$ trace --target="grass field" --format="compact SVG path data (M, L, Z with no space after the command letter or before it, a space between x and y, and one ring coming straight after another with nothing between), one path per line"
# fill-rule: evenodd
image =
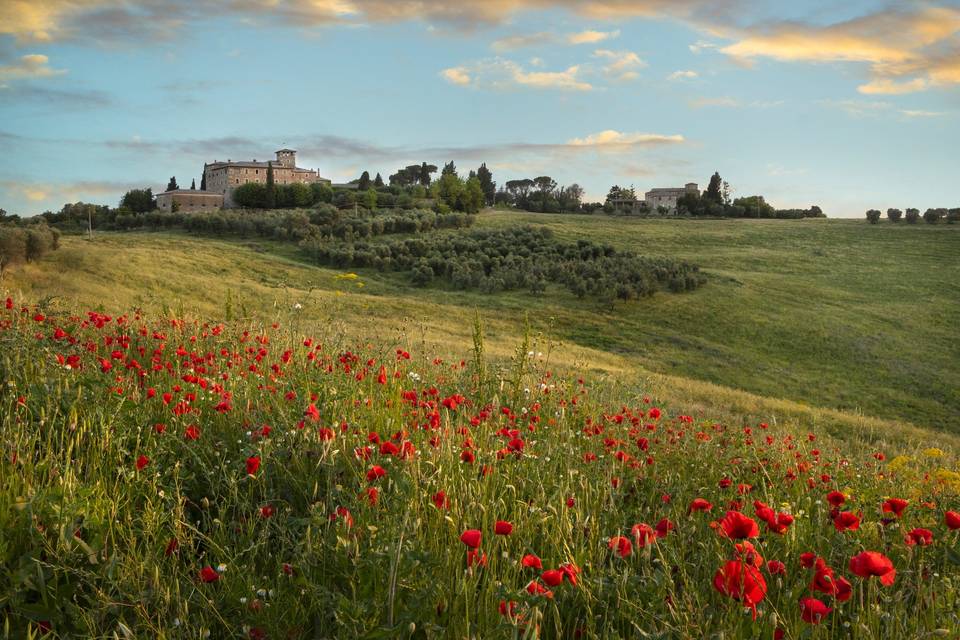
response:
M711 276L708 284L695 292L615 305L613 310L553 288L540 298L521 292L493 295L409 286L403 275L361 271L357 280L338 278L340 271L305 266L293 246L259 241L217 241L154 233L100 234L92 245L78 238L67 238L63 250L8 277L5 286L35 300L48 295L68 295L76 301L111 308L173 306L203 312L220 311L231 296L235 312L302 303L305 317L337 323L364 337L412 332L436 345L454 347L469 344L469 327L475 308L484 316L495 349L508 354L527 314L533 328L555 342L554 357L573 365L604 370L655 373L708 383L817 407L960 433L960 259L960 228L946 225L868 225L861 221L829 220L785 221L667 221L598 216L566 216L489 211L480 215L477 227L492 228L515 224L546 225L563 239L587 238L650 254L684 258L696 262Z
M521 292L493 295L409 286L403 274L351 273L306 264L290 244L143 232L65 238L59 251L7 273L0 285L0 616L0 638L491 638L949 638L960 624L960 431L957 394L957 229L831 222L671 221L483 213L479 227L540 222L564 238L588 237L628 249L695 260L710 276L703 288L604 308L552 288L540 297Z

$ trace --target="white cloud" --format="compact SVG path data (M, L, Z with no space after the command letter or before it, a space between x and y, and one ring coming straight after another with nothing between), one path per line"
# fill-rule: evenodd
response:
M0 66L0 81L15 79L48 77L66 74L66 70L58 69L54 69L49 66L49 59L46 55L38 54L28 54L22 56L12 64Z
M572 34L567 36L567 42L574 45L585 44L593 44L610 39L614 39L620 37L620 31L618 30L607 32L592 30L587 30Z
M921 118L938 117L947 115L947 112L942 112L923 110L901 109L900 113L905 116L911 118Z
M592 85L581 78L581 66L574 65L560 71L534 71L526 69L516 61L500 58L480 61L470 65L463 65L444 70L441 75L450 82L462 86L503 88L522 87L571 91L589 91L593 89Z
M574 147L634 146L639 145L683 143L685 140L682 135L669 135L646 133L624 133L610 129L588 135L582 138L572 138L565 144Z
M450 83L463 86L469 85L471 81L471 77L466 68L461 66L446 69L441 72L441 75Z
M677 70L668 75L666 79L673 81L689 79L694 79L700 76L696 71L690 70Z
M621 80L629 80L636 79L639 75L636 70L648 66L635 52L629 51L615 51L604 49L598 49L593 52L593 57L602 59L607 61L602 70L606 75L615 77Z

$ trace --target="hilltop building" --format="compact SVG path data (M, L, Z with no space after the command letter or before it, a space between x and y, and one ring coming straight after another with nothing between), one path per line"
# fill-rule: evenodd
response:
M276 160L267 162L247 161L215 161L204 165L204 180L207 192L222 195L224 207L231 207L235 204L232 197L234 190L244 184L253 182L266 184L268 166L272 165L274 184L279 185L298 183L310 184L319 182L330 184L330 180L321 177L318 170L296 167L296 151L291 149L276 150Z
M167 212L179 211L184 212L198 212L215 211L223 208L224 198L223 193L217 193L192 189L177 189L158 194L156 198L157 208L162 211Z
M657 211L659 207L663 207L673 214L677 214L677 200L682 197L688 194L699 194L698 183L687 183L683 188L655 188L645 192L644 201L648 209L653 212Z

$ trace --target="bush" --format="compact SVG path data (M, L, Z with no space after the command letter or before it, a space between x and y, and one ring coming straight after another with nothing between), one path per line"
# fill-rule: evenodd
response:
M924 212L923 217L924 221L930 224L934 224L938 222L941 218L943 214L942 214L941 210L929 208Z
M918 209L914 208L907 208L905 212L905 219L908 224L914 224L918 222L920 215Z
M890 221L895 223L899 222L902 216L901 210L893 208L888 208L887 212L887 216Z
M39 260L48 252L59 248L60 231L49 227L45 221L38 222L32 221L25 224L14 225L8 224L0 226L0 272L14 264Z
M871 209L866 212L866 217L868 221L872 224L876 224L879 222L881 215L881 211L875 209Z

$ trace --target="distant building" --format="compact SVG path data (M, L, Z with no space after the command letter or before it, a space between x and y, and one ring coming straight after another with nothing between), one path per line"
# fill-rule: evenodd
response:
M657 212L659 207L664 207L671 213L675 214L677 211L677 200L687 194L699 194L698 183L687 183L683 188L655 188L645 193L644 201L651 212Z
M235 205L232 195L236 188L247 183L266 183L268 166L272 165L274 184L279 185L298 183L312 184L320 182L328 184L332 181L320 176L317 170L296 167L296 151L291 149L276 150L276 160L267 162L247 161L215 161L204 165L205 184L207 191L219 194L223 197L223 207L231 207Z
M224 198L223 193L217 193L192 189L176 189L156 195L157 208L162 211L169 212L176 210L182 212L215 211L223 208Z

